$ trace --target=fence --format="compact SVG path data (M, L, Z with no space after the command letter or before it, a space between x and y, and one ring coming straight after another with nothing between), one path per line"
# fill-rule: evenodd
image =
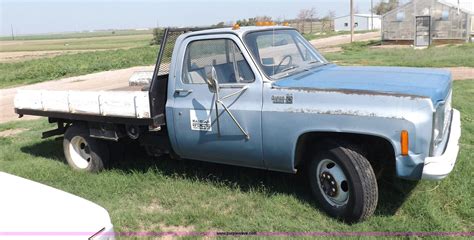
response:
M303 21L293 22L289 23L289 26L298 29L299 32L307 34L308 33L323 32L334 31L334 21L330 20L326 21L313 21L311 22L307 21Z

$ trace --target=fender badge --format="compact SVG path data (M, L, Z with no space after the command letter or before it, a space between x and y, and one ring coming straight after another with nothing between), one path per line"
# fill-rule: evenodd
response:
M293 98L292 94L289 94L285 95L272 95L271 99L274 104L292 104L293 102Z

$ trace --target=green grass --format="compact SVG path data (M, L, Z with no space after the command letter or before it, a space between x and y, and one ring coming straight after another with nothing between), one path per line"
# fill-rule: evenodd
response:
M17 85L34 83L66 77L86 74L95 72L132 67L133 66L151 65L155 63L158 49L159 48L147 46L147 47L134 48L125 50L113 50L89 52L73 54L66 54L51 58L44 58L15 63L0 63L0 88L10 87Z
M371 41L369 42L358 42L351 44L343 45L343 52L329 53L324 54L327 59L343 65L362 65L385 66L397 66L420 67L474 67L474 43L470 43L459 45L451 45L439 47L431 47L426 49L416 50L412 48L393 48L389 49L375 48L369 48L372 46L376 46L381 43L377 41Z
M350 31L328 31L330 32L314 33L307 33L303 34L303 38L304 36L308 41L312 40L325 38L335 36L341 35L345 35L350 34ZM377 32L368 30L366 31L355 31L355 34L359 34L371 32Z
M100 37L115 36L121 36L136 35L151 34L153 30L100 30L102 31L86 32L79 32L61 33L47 34L27 35L23 35L15 36L15 40L46 40L59 39L82 38ZM0 37L0 41L11 41L13 37L9 36Z
M380 198L375 215L363 223L349 225L330 218L317 209L318 204L312 200L306 180L303 176L183 160L171 160L167 158L154 159L143 156L143 150L132 145L126 150L124 160L112 164L111 168L98 174L91 174L72 171L64 162L61 141L51 139L41 140L41 132L54 127L45 120L19 121L0 125L0 131L16 128L25 128L29 130L14 136L0 138L0 170L52 186L96 202L108 210L117 231L160 231L162 225L179 226L193 226L195 231L318 231L344 232L365 231L436 231L472 231L474 227L473 189L474 149L474 80L454 82L454 106L461 111L463 132L461 142L461 149L455 169L447 178L439 182L424 181L413 182L387 177L379 180Z
M139 35L123 35L113 36L83 37L75 38L39 40L29 40L23 41L19 40L11 41L0 41L0 52L32 51L80 50L110 49L141 47L149 45L150 41L153 37L152 34L143 34Z

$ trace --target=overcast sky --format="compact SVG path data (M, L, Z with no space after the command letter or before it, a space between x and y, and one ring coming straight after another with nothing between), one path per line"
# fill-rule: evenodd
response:
M106 29L128 29L154 27L158 24L162 26L206 26L222 21L234 21L238 19L264 15L271 16L275 18L295 18L299 10L305 8L316 7L319 16L325 16L330 9L335 11L337 15L346 15L349 11L349 0L222 0L218 1L214 0L143 0L139 1L85 0L51 0L47 1L35 0L0 0L1 28L0 35L11 35L11 24L16 35ZM368 13L370 8L370 0L355 0L357 7L361 13Z

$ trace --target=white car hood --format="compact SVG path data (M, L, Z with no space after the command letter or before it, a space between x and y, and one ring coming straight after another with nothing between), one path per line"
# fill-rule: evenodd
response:
M94 203L79 197L51 187L6 173L0 172L0 233L10 232L15 232L19 235L23 235L33 234L29 237L41 237L34 234L47 232L51 233L53 238L55 233L67 233L60 238L78 237L81 239L86 239L102 229L111 230L112 226L108 212L100 206ZM68 232L72 236L66 236ZM0 238L9 237L4 235ZM84 236L79 236L82 232Z

